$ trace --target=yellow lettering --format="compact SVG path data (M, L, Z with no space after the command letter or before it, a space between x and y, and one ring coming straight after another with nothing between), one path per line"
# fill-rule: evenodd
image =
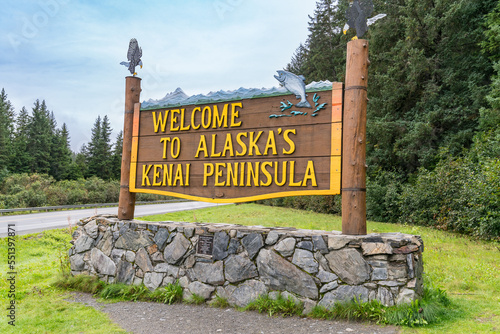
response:
M270 131L269 134L267 142L265 147L264 154L264 155L268 155L268 150L271 149L272 149L272 153L273 155L277 155L276 144L274 133L274 131Z
M207 157L208 155L207 145L205 135L201 135L197 151L195 157L198 158L199 156L200 151L202 151L204 153L204 157Z
M254 138L254 132L250 132L249 147L249 156L253 156L253 151L255 148L255 155L262 155L257 145L257 141L258 141L263 132L264 131L259 131L258 135Z
M242 122L240 121L236 123L235 121L238 117L239 119L239 111L235 108L238 107L243 108L242 103L232 103L231 106L232 106L231 117L231 127L240 127Z
M176 117L175 114L180 114L180 110L178 109L174 109L172 110L171 111L171 117L170 115L171 124L170 131L179 131L179 126L174 126L178 121L177 115Z
M163 181L162 186L172 186L173 168L173 164L168 164L170 165L164 164L163 169L164 174L163 175Z
M157 117L157 112L152 112L154 127L154 131L157 133L160 127L162 132L166 132L165 131L167 120L169 110L165 110L162 118L162 113L160 112L158 112L158 120Z
M245 165L247 165L243 162L241 162L240 165L240 181L239 186L242 187L244 186L244 181L245 169Z
M255 165L255 170L251 162L247 162L247 183L246 185L247 187L251 187L251 180L253 179L254 186L259 186L259 166L260 162L256 162Z
M192 164L186 164L185 181L185 186L188 187L189 187L190 175L190 165Z
M245 143L241 140L241 137L247 137L248 134L245 132L241 133L238 133L236 139L239 145L241 146L242 150L241 152L236 151L236 156L243 156L245 155L247 151L247 147Z
M223 167L224 169L226 165L226 163L216 163L215 172L215 181L214 186L224 186L225 184L224 180L223 182L220 182L218 178L223 176L223 171L219 168Z
M195 115L196 111L200 111L201 113L201 108L199 107L197 107L193 109L191 116L191 125L194 130L196 130L200 128L201 124L198 124L196 127L195 124Z
M180 131L186 131L190 129L190 125L189 124L186 126L184 125L185 121L185 108L181 109L181 117L180 121L181 121L180 127ZM194 111L193 112L194 114Z
M160 171L158 169L162 170L162 165L158 165L156 164L154 165L153 182L153 186L159 186L161 185L161 181L158 180L160 176Z
M209 163L204 163L204 177L203 186L207 186L207 181L208 177L213 175L214 171L214 167L213 164Z
M260 186L270 186L272 182L272 177L268 170L267 171L266 166L272 166L272 163L270 162L263 162L261 166L262 173L266 176L267 180L266 182L260 181Z
M302 182L298 181L299 182L294 182L295 166L295 161L290 161L290 171L289 176L290 180L289 182L289 186L295 187L297 186L301 186L302 184Z
M237 163L234 163L234 171L233 168L233 164L229 163L227 165L227 179L226 186L232 186L230 185L238 186L238 167L240 163L239 162L235 162Z
M296 129L289 129L285 131L283 136L284 136L285 141L289 144L290 148L286 151L287 150L283 149L283 154L293 154L295 150L295 143L289 137L289 133L296 134Z
M221 156L221 152L215 153L216 139L217 134L212 134L211 150L211 154L210 157L219 157Z
M216 105L214 105L213 119L213 123L212 128L222 127L227 128L228 126L227 117L228 119L228 104L225 104L223 108L222 115L219 115L218 109Z
M166 138L162 138L161 137L160 142L163 143L163 157L161 158L166 159L167 159L167 143L170 142L171 138L169 137L164 137Z
M178 158L180 153L181 147L180 139L178 137L174 137L172 140L171 149L171 155L174 159Z
M142 186L146 186L145 182L147 182L147 186L151 186L151 184L148 175L152 167L152 165L143 165L142 182ZM146 168L147 166L147 170Z
M308 161L305 174L304 179L302 183L302 186L307 186L307 180L311 180L311 184L313 187L317 187L316 177L315 174L314 165L313 161Z
M232 138L230 133L227 133L226 135L226 139L224 147L222 152L222 156L226 157L226 152L229 151L229 156L233 157L234 156L234 152Z
M278 167L279 165L277 161L275 161L274 166L274 174L275 184L279 186L283 186L286 182L286 171L287 161L283 161L282 170L282 174L281 172L282 177L281 181L278 182L278 178L279 172Z
M176 167L176 175L173 182L173 186L177 186L177 181L179 181L179 185L182 186L183 186L182 171L182 166L181 164L177 164Z
M212 111L210 107L208 106L207 106L203 108L202 115L201 123L203 128L208 129L210 126L212 115Z

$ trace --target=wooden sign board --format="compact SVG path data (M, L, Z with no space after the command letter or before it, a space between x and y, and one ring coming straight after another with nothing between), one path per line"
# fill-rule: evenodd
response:
M340 194L341 172L342 106L342 83L333 83L332 89L313 92L308 92L308 100L313 108L297 108L292 104L297 101L295 95L286 95L174 107L151 110L140 110L140 104L135 104L129 191L167 195L188 199L219 203L232 203L287 196Z

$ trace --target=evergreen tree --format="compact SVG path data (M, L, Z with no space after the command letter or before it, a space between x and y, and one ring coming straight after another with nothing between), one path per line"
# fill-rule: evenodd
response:
M16 126L13 143L12 158L10 162L11 170L16 173L27 173L31 171L32 161L33 158L30 154L28 150L29 144L29 140L30 132L29 127L31 123L31 118L28 112L23 106L17 117L16 122Z
M87 176L96 176L105 179L110 179L112 176L112 159L110 139L111 130L108 118L106 115L102 120L99 115L93 126L91 139L86 148L86 158L88 167Z
M31 161L30 171L40 173L49 173L51 166L51 155L54 133L55 121L48 110L44 100L40 103L37 99L32 110L32 115L29 126L29 141L28 152L32 158Z
M69 178L71 172L70 168L72 161L72 153L70 148L69 137L69 133L65 123L64 123L61 129L57 129L53 139L51 156L52 160L50 171L50 175L54 177L56 180L60 180Z
M122 159L123 143L123 131L120 131L116 137L116 141L113 147L112 162L112 171L113 179L120 180L121 176L121 163Z
M8 99L4 89L2 89L0 93L0 169L6 168L8 166L12 156L12 146L14 131L14 117L15 119L14 109L11 103Z

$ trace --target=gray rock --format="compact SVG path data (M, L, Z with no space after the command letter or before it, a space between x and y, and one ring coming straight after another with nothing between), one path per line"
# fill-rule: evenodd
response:
M191 238L194 234L195 230L193 227L185 227L184 229L184 233L187 238Z
M287 257L292 255L294 251L296 242L295 238L289 237L284 239L279 242L274 247L275 250L279 252L282 256Z
M144 233L140 233L129 229L118 238L115 244L115 248L119 248L124 249L136 251L140 248L150 246L154 242Z
M367 256L381 254L392 254L393 252L391 245L387 243L371 242L364 242L361 244L362 252L363 250L363 255Z
M338 283L335 281L329 283L324 285L320 290L321 295L322 294L326 292L330 291L338 287Z
M133 284L134 285L141 285L143 283L143 279L139 277L134 277Z
M214 233L213 247L213 251L212 256L214 260L221 260L227 257L228 255L228 251L229 239L230 239L226 232L222 231Z
M97 245L97 246L105 255L110 256L112 249L112 245L113 241L112 232L109 230L107 230L104 234L102 239L101 239Z
M414 290L406 288L403 288L400 292L397 298L396 303L397 305L408 304L412 302L416 299L416 294Z
M379 287L377 293L376 299L380 302L385 306L393 306L394 304L394 298L390 290L391 289L389 289L385 287Z
M225 276L228 281L232 283L239 282L251 278L258 276L257 268L249 259L240 255L231 255L224 261L225 267Z
M257 266L261 279L269 288L274 290L289 291L307 298L316 299L318 298L318 289L312 277L308 274L299 269L294 265L284 259L272 250L262 249L257 257Z
M126 251L125 253L125 257L126 261L131 262L129 263L133 263L135 259L135 253L131 251Z
M74 247L76 253L81 253L90 250L94 242L94 239L90 238L88 235L82 234L76 241Z
M177 278L179 277L179 267L165 263L160 263L154 267L154 271L157 272L167 273L167 275Z
M406 264L399 265L395 265L393 264L388 267L388 278L392 280L395 279L403 278L407 278L407 269Z
M117 269L117 273L115 281L123 283L129 285L132 283L135 275L135 271L132 264L130 262L124 261L120 261L118 264Z
M159 250L162 251L163 251L169 237L169 234L168 229L164 228L159 228L154 238L154 241L157 245Z
M173 277L169 276L165 276L162 282L161 286L167 286L175 283L176 279Z
M319 265L317 261L315 260L312 252L304 249L297 248L294 253L292 260L292 263L296 265L306 271L312 274L314 274L318 272ZM312 247L312 242L311 244L311 249Z
M313 243L310 241L301 241L297 243L297 247L303 249L310 251L313 251Z
M388 273L387 268L380 268L374 267L376 268L373 268L372 276L372 280L374 281L381 280L387 280L388 278Z
M341 280L350 285L356 285L366 282L370 277L370 267L357 250L352 248L345 248L336 251L332 251L325 256L332 271L339 276Z
M210 298L211 294L215 291L215 287L196 281L191 283L187 287L192 294L195 294L202 297L206 300Z
M194 279L206 283L216 285L222 285L224 282L223 265L223 261L218 261L214 263L209 263L197 262L192 269L190 269Z
M181 277L178 281L179 285L184 288L186 289L188 286L190 282L188 278L185 276Z
M116 266L114 262L100 250L94 247L91 251L91 261L92 265L96 271L100 274L105 275L112 275L114 276L116 272Z
M125 251L126 250L120 249L116 249L116 248L111 250L110 258L114 261L113 262L117 263L121 260L123 255L124 255Z
M164 254L165 261L171 264L176 264L186 253L188 249L191 244L189 240L185 238L183 234L178 233L172 242L165 247Z
M153 271L153 266L147 252L144 248L140 248L135 257L135 264L139 266L139 268L145 272L149 272Z
M149 272L144 274L144 284L148 289L152 291L158 288L162 282L164 274L163 273Z
M247 305L252 301L258 298L259 296L267 293L267 289L265 284L257 280L249 280L239 285L230 295L229 302L233 305L235 305L239 307L243 307Z
M84 270L85 269L84 254L78 254L74 255L69 258L71 270L78 271Z
M306 316L307 315L312 312L317 303L314 301L310 299L306 298L302 298L300 299L303 304L304 309L303 307L302 315Z
M300 304L300 300L294 295L287 291L285 291L281 293L282 298L286 300L292 300L296 305Z
M338 279L338 276L334 274L324 270L320 268L318 274L317 272L316 277L323 283L328 283Z
M279 238L279 233L275 231L271 231L267 236L266 241L265 239L265 244L268 245L274 245L277 241Z
M402 282L392 281L379 281L378 284L382 286L395 287L404 285L406 284Z
M245 248L249 255L250 259L253 259L259 251L264 245L263 239L261 234L257 233L253 233L246 235L241 241L241 242Z
M158 263L163 262L165 261L161 252L156 252L151 255L151 259L153 263L154 264Z
M344 237L346 236L329 236L328 239L328 249L331 250L337 250L342 248L348 244L351 240L346 238Z
M241 244L239 240L234 238L235 239L231 239L229 245L228 250L228 254L236 254L238 252L238 248L239 248Z
M363 286L359 286L341 285L336 289L326 293L317 305L327 308L332 308L335 302L340 302L349 301L355 299L365 302L369 301L369 290Z
M87 234L92 238L97 238L98 234L99 233L97 224L95 220L88 223L84 226L84 228Z
M324 240L323 236L319 235L313 235L312 238L313 245L314 247L314 251L318 251L324 254L328 253L328 247Z

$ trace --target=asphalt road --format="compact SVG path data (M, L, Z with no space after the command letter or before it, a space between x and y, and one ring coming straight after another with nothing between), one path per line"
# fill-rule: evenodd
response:
M0 237L7 237L8 224L14 224L17 235L39 232L44 230L68 227L70 223L73 227L80 219L89 217L98 214L117 214L119 207L108 207L104 208L96 208L75 210L46 212L18 215L4 216L0 216ZM146 205L136 205L135 210L135 217L179 211L203 208L212 206L223 205L201 202L179 202L177 203L169 203Z

